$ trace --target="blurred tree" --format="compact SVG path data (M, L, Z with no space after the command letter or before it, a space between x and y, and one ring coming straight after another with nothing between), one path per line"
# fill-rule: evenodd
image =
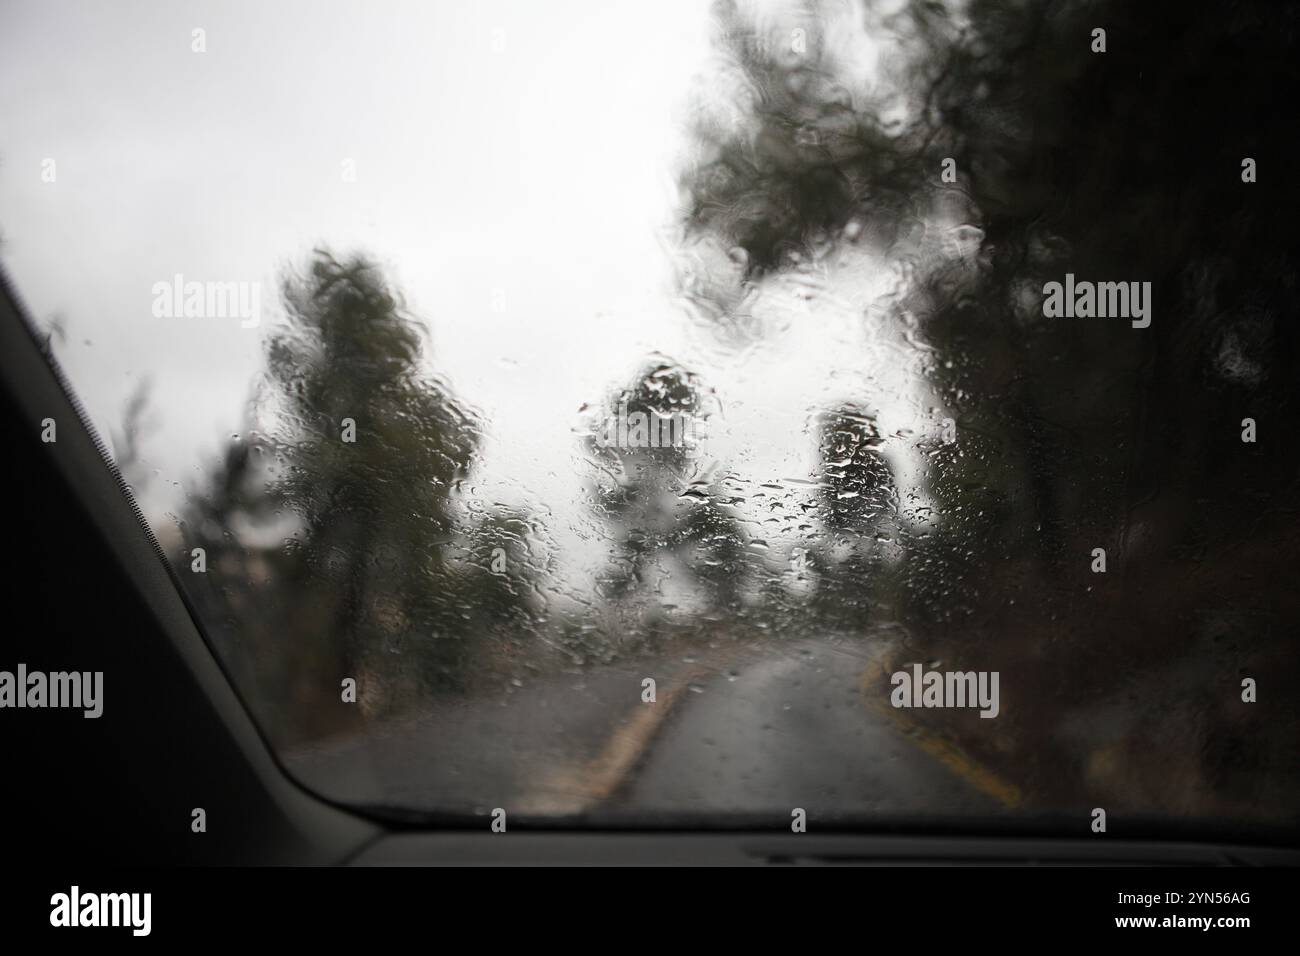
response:
M145 376L139 382L128 398L123 410L121 426L112 430L110 435L116 463L124 479L138 495L149 482L151 477L142 456L142 445L147 435L157 427L156 417L150 414L151 377ZM54 335L56 326L52 326L50 336ZM62 337L61 328L57 334Z
M182 518L186 557L195 546L207 550L209 571L205 579L181 573L197 599L212 606L204 620L224 622L226 647L239 647L264 689L252 699L271 710L277 727L308 721L320 698L336 698L342 678L355 677L366 714L409 705L431 689L461 686L481 666L491 631L530 621L520 558L514 554L514 575L502 580L491 568L491 548L522 516L506 515L458 529L452 497L458 482L473 465L480 425L443 382L424 372L421 330L374 264L360 255L343 261L318 250L304 273L287 275L281 287L288 320L267 341L267 370L253 401L249 420L271 423L230 443Z
M819 577L816 606L820 625L842 631L862 630L870 619L873 600L880 596L885 564L882 542L898 536L898 495L891 467L881 452L883 442L873 415L848 403L821 414L818 428L821 474L820 509L824 538L811 556Z
M303 522L301 557L321 600L331 609L331 638L346 672L370 671L383 679L395 670L437 683L455 679L470 648L459 623L465 610L454 587L449 589L445 553L453 533L450 499L455 480L467 471L478 442L478 424L440 381L427 377L421 366L421 332L373 264L359 257L344 262L318 252L304 276L289 276L282 288L289 323L268 342L268 374L277 405L272 436L286 452L288 470L272 489L282 506Z
M940 526L925 533L947 538L952 554L981 553L984 567L1029 567L1048 584L1075 573L1091 546L1105 543L1116 554L1136 545L1134 525L1144 524L1142 551L1116 564L1120 581L1139 560L1169 555L1212 534L1232 537L1258 513L1260 500L1296 492L1296 444L1265 461L1236 455L1241 408L1298 409L1295 378L1268 372L1296 358L1296 333L1278 320L1296 302L1296 257L1291 240L1297 185L1285 175L1247 185L1240 178L1243 156L1288 161L1261 137L1295 88L1298 11L1257 3L1212 4L1192 18L1175 2L1060 4L975 0L961 16L944 3L862 4L849 19L839 5L810 0L783 21L723 0L715 5L720 57L735 80L731 106L740 117L721 124L705 109L695 131L699 159L684 175L687 226L735 250L747 282L816 254L828 243L870 242L905 261L913 283L894 306L914 317L939 358L929 371L957 420L958 443L933 453L929 482L940 506ZM1150 329L1132 330L1123 320L1044 320L1041 285L1069 271L1082 278L1153 282L1155 318ZM853 71L853 45L886 48L872 84ZM1237 468L1248 468L1259 499L1231 491ZM970 256L941 256L936 249L954 237L975 247ZM1091 30L1102 23L1109 30L1108 52L1091 51ZM804 42L793 47L788 24L797 22ZM943 181L944 160L951 160L956 182Z
M634 632L623 634L622 642L636 647L666 630L664 605L676 599L663 597L663 584L676 573L686 606L674 605L679 630L698 626L700 614L715 621L743 615L741 600L746 576L744 554L746 539L723 491L701 469L703 429L711 412L709 395L696 375L665 358L647 364L628 387L611 396L602 419L585 442L586 453L598 467L599 487L596 496L600 509L615 526L611 568L602 577L602 594L622 607ZM663 447L638 446L635 437L623 445L604 442L637 421L636 415L653 422L677 419L683 426L680 443Z
M457 546L451 550L451 562L457 565L458 589L467 612L467 633L480 635L480 641L491 639L498 650L508 656L522 655L529 645L547 636L546 601L540 590L546 555L538 553L545 538L545 530L520 511L499 506L494 511L477 515L471 525L461 528Z

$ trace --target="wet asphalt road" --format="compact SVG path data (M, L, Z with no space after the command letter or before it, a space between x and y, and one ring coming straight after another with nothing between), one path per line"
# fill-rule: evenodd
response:
M635 773L607 808L634 810L638 807L708 813L753 812L789 815L792 808L804 808L812 818L821 815L940 815L990 812L997 804L915 744L890 717L871 706L862 687L863 657L828 644L806 644L793 653L760 660L742 668L733 680L722 674L683 696Z
M730 814L789 822L792 808L803 808L811 821L836 817L984 815L1000 807L966 774L937 758L886 705L888 683L875 663L878 647L828 640L747 649L707 665L690 658L597 669L583 674L542 678L493 696L437 702L424 715L388 725L367 737L323 743L285 756L286 765L304 784L331 798L350 803L487 814L496 806L520 814L561 815L591 813L603 819ZM641 679L647 675L658 681L658 700L651 704L641 702Z

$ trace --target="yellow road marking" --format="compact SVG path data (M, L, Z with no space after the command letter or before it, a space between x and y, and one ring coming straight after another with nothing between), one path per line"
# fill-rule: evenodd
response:
M901 735L915 743L919 748L980 791L997 800L1008 808L1017 808L1023 801L1023 796L1019 788L1003 779L967 755L954 744L941 736L924 728L906 716L903 710L889 705L887 693L882 693L881 684L888 684L889 673L882 655L865 668L859 679L859 687L863 692L865 704L877 713L888 718L900 730Z
M527 812L542 814L578 814L598 805L611 797L631 774L652 743L670 714L693 682L720 672L727 664L749 650L743 647L725 649L672 676L670 681L659 680L654 703L638 703L629 718L612 732L601 751L594 759L582 765L561 767L551 772L526 801Z
M627 777L647 750L674 707L690 684L704 674L704 668L695 668L678 677L666 693L657 693L654 704L641 704L631 718L614 731L600 755L587 765L581 790L589 805L609 799Z

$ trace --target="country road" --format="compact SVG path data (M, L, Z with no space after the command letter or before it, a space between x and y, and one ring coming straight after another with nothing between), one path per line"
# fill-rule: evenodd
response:
M820 814L857 816L989 813L997 804L916 744L894 722L863 698L861 656L832 644L810 642L787 654L758 660L734 679L718 676L684 698L630 780L607 809L645 809L712 814L731 812L789 814L792 807L804 808L811 817Z
M789 821L792 808L804 808L810 818L987 814L1014 802L1014 791L940 742L916 730L886 704L887 680L879 669L882 646L829 639L746 647L729 653L601 668L583 674L540 678L495 697L440 702L420 717L388 725L370 736L326 743L286 754L286 765L301 782L334 799L356 804L484 814L499 806L522 816L588 814L599 820L729 814ZM641 702L641 680L653 675L658 683L655 703Z

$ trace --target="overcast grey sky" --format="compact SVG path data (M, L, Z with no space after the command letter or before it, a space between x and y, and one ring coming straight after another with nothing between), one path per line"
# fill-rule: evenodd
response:
M7 2L0 17L0 255L39 321L59 317L68 335L57 354L106 438L141 377L150 376L157 430L146 437L145 458L158 473L141 497L157 527L225 438L241 428L264 337L280 315L273 293L279 273L319 244L373 254L431 332L430 366L489 423L473 495L551 514L557 542L583 540L578 409L623 386L653 352L691 367L717 393L724 414L710 431L710 453L752 483L810 477L816 444L808 425L819 409L847 398L871 402L886 434L904 432L887 447L906 490L922 495L914 439L937 415L924 381L925 348L895 324L872 314L872 301L897 285L899 272L858 243L837 249L813 275L778 275L762 283L749 305L763 334L742 347L722 340L682 303L677 269L703 269L727 280L725 251L682 243L676 177L693 156L687 127L694 111L709 110L715 123L734 121L726 66L711 52L709 4L695 0L630 2L492 0L484 3L173 3ZM239 319L160 319L151 314L152 286L179 273L188 279L262 282L264 317L258 329L241 329ZM862 31L841 31L858 42L843 57L868 85L879 49ZM775 2L760 6L778 31L796 22ZM195 28L205 30L206 53L191 52ZM58 178L42 182L42 162L53 158ZM343 181L343 162L355 162L356 182Z

